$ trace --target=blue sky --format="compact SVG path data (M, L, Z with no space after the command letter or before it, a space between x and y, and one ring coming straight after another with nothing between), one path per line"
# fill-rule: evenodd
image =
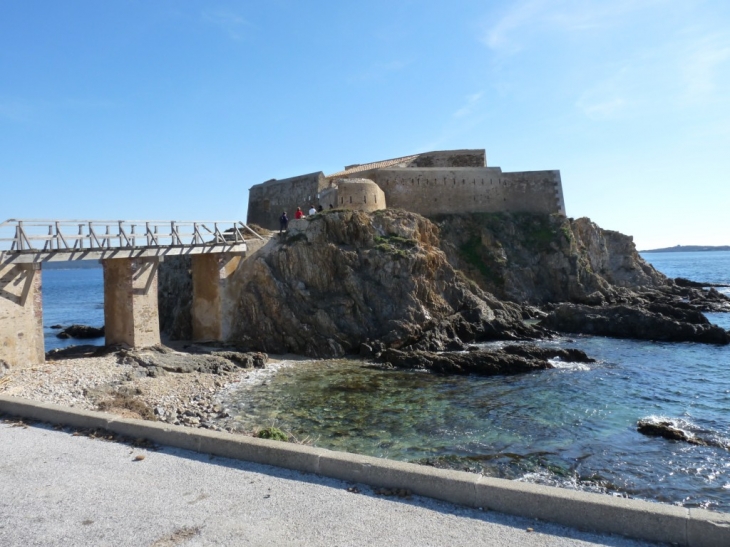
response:
M333 173L344 166L434 149L486 148L488 163L509 170L561 169L568 216L587 216L605 228L633 235L639 248L687 244L730 244L730 1L584 0L310 2L275 0L253 2L0 0L0 218L195 219L245 219L249 186L266 180L321 170Z

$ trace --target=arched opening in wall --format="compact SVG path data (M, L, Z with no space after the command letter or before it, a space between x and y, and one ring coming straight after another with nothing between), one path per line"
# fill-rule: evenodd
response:
M349 197L350 204L352 204L352 196Z
M365 194L363 197L364 197L364 203L367 203L367 199Z
M341 197L341 204L344 204L344 197Z

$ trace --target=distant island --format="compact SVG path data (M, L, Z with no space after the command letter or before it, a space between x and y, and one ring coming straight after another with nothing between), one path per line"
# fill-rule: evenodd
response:
M694 252L717 251L730 251L730 246L726 245L722 246L712 246L690 245L676 245L678 246L640 251L638 252Z

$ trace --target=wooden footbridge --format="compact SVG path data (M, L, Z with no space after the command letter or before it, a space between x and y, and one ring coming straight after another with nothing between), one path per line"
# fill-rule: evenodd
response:
M0 224L0 361L10 366L44 361L44 352L41 277L42 265L47 262L92 260L100 261L104 269L104 306L106 344L122 343L132 347L149 347L160 343L157 295L157 275L159 263L167 257L190 255L193 283L192 317L194 338L200 340L225 340L228 333L229 318L222 312L228 281L249 251L262 245L265 239L240 221L104 221L82 220L8 220Z

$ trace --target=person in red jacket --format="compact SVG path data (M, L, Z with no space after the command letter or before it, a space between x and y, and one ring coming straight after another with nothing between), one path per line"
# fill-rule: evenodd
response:
M295 219L300 219L304 218L304 213L302 212L300 207L297 207L297 209L295 215Z

